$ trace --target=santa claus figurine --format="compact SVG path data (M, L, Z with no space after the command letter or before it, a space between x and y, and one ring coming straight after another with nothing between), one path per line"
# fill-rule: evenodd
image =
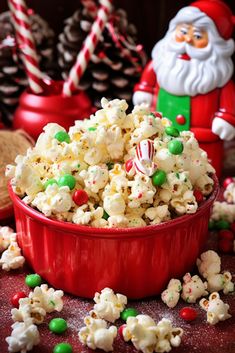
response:
M140 83L135 86L135 92L133 96L133 103L138 104L145 102L171 120L174 125L181 131L190 129L194 133L200 144L200 147L206 150L218 175L220 175L223 157L223 140L232 140L235 135L235 85L231 79L233 72L233 64L231 57L234 51L234 41L231 37L235 24L235 17L227 5L222 0L198 0L189 6L182 8L170 22L168 31L163 39L156 44L152 52L152 59L143 72Z

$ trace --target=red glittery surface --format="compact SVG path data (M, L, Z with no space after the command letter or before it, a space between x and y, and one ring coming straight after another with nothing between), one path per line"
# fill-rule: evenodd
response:
M164 317L172 320L174 326L181 326L184 330L183 340L179 348L172 348L172 353L235 353L235 294L221 295L222 299L230 305L230 312L233 317L212 327L206 323L206 312L201 309L198 304L190 304L198 311L198 316L196 320L190 323L185 322L180 318L179 313L180 309L187 305L181 300L174 309L170 309L160 300L159 296L154 298L138 301L129 301L127 306L136 308L139 313L150 315L154 320L159 321ZM83 319L93 307L93 301L74 297L66 294L64 301L64 307L61 313L56 313L48 314L44 323L39 326L39 330L41 338L40 344L31 351L33 353L51 353L55 344L62 342L67 342L71 344L73 348L73 353L89 353L93 351L86 347L82 346L78 339L78 330L83 326ZM24 281L26 274L30 273L30 269L25 266L23 270L6 272L2 270L0 272L0 316L1 320L0 329L0 353L7 353L8 350L5 338L10 335L12 322L11 315L11 307L10 299L16 292L21 291L29 292L29 288L25 285ZM61 317L68 321L68 329L63 335L57 335L49 331L48 324L52 317ZM131 343L125 343L120 337L116 337L114 344L114 353L135 353L136 351ZM233 282L235 279L235 255L222 255L222 266L223 270L229 270L233 276ZM217 250L217 235L212 232L206 248ZM115 324L119 326L124 323L119 320ZM102 352L99 349L95 352Z

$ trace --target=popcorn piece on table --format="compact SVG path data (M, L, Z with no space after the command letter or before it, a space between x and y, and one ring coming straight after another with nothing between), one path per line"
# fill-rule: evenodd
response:
M85 317L84 322L86 326L81 328L79 331L79 338L80 342L92 349L102 349L107 352L112 351L113 349L113 343L114 339L117 335L117 329L115 326L111 326L108 328L107 322L99 317L98 313L94 311L90 311L90 316Z
M182 286L182 292L181 296L183 300L184 300L188 303L195 303L197 299L202 297L203 296L208 294L207 290L206 292L207 284L205 281L204 284L198 275L191 276L190 273L186 273L183 279L184 282Z
M179 327L175 328L172 325L171 321L167 319L163 318L157 325L157 332L156 330L157 338L157 343L155 347L155 352L160 352L158 353L164 352L168 352L170 351L172 347L177 347L179 346L181 342L181 338L183 334L183 330Z
M22 267L25 261L25 259L21 254L21 250L18 245L16 241L11 241L9 246L2 254L0 261L0 266L2 266L2 269L8 271L12 269L16 269Z
M120 317L120 313L124 310L125 306L127 303L127 297L124 295L117 293L116 295L111 288L104 288L101 292L101 293L96 292L95 295L94 300L96 304L94 306L94 310L98 313L99 317L103 319L113 323L115 321Z
M222 289L224 294L227 294L234 291L234 284L232 281L232 276L230 272L226 271L225 272L218 274L214 274L210 275L207 279L207 288L210 293L215 292L221 291Z
M207 311L207 322L213 325L217 324L219 321L223 321L230 318L232 316L228 313L229 307L229 305L224 303L220 298L219 294L216 291L209 296L209 300L205 299L206 298L201 299L199 303L202 308L206 311Z
M155 347L157 343L157 337L156 333L157 327L155 322L150 316L146 315L138 315L135 317L131 316L127 318L126 325L125 324L122 332L124 340L127 341L131 341L136 349L144 353L151 353L155 351Z
M52 288L48 288L48 284L43 284L39 287L34 288L34 291L33 291L29 293L29 297L33 303L37 303L47 312L45 313L50 313L54 311L56 311L60 312L63 308L63 301L62 296L63 298L64 292L61 290L55 290Z
M215 201L213 205L211 217L211 220L218 221L221 219L223 219L231 223L234 221L235 221L235 205L233 204L228 204L227 202L223 201L224 202Z
M168 307L173 308L176 306L180 298L180 293L182 289L182 287L181 282L177 279L171 279L169 283L168 284L167 289L162 292L161 297L162 300Z
M196 262L198 269L199 273L206 279L211 275L220 273L221 269L221 260L219 256L216 252L212 250L208 250L200 255L200 259L199 257Z
M14 233L13 229L7 226L3 226L2 228L0 225L0 252L2 252L7 249L10 244L12 241L16 241L16 233Z
M14 307L11 311L13 321L21 321L25 322L31 320L31 322L35 324L42 324L46 315L46 311L41 306L41 304L39 300L34 300L27 297L19 300L19 309L15 308Z
M235 204L235 183L233 182L234 183L230 183L225 190L223 195L225 200L229 203Z
M10 336L6 338L6 342L8 343L8 351L13 353L14 352L18 352L25 353L28 351L32 350L33 346L39 344L40 340L38 329L36 325L32 324L31 320L24 322L16 322L11 326L13 330Z

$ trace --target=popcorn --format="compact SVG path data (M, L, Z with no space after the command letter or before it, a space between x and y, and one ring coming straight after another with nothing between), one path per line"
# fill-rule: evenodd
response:
M131 340L135 348L140 351L144 353L151 353L155 351L155 347L157 343L157 338L156 331L157 329L156 324L150 316L146 315L138 315L135 317L128 317L125 325L123 331L123 337L126 342Z
M181 282L177 279L171 279L169 283L168 284L167 289L162 292L161 297L162 300L168 307L173 308L176 306L180 298L180 292L182 289Z
M230 318L232 316L228 313L229 307L229 305L224 303L220 298L219 294L217 292L213 292L209 297L209 300L205 299L206 298L201 299L199 303L202 308L206 311L207 311L207 321L209 324L214 325L218 323L219 321L223 321Z
M17 156L15 166L8 165L6 173L12 180L13 191L20 196L27 204L36 208L46 216L61 220L94 227L135 227L161 223L178 215L189 214L196 212L198 205L193 194L194 189L200 189L205 197L211 193L213 186L211 175L215 171L208 162L206 153L200 149L192 132L180 132L177 138L184 146L183 152L179 155L172 155L168 149L168 142L174 138L167 134L165 129L172 124L169 120L154 115L146 105L136 106L130 114L125 113L128 107L126 101L117 99L110 101L104 98L101 102L102 108L96 112L88 119L76 121L74 126L69 129L67 141L58 141L55 135L59 132L65 132L65 128L53 123L46 125L34 148L28 150L25 156ZM88 196L88 207L81 207L73 201L73 196L78 189L84 189ZM156 168L166 173L166 182L160 186L155 186L151 177ZM64 175L70 175L74 180L75 185L71 186L59 182ZM135 212L140 208L144 208L144 212L140 216ZM102 209L108 214L109 219L103 219ZM138 158L139 152L147 154L142 158ZM53 178L54 184L44 187ZM125 162L130 166L125 168ZM95 212L96 207L100 210Z
M223 273L220 273L221 269L221 260L219 256L216 252L210 250L201 254L200 258L197 259L197 264L199 272L203 277L207 279L207 288L210 293L215 292L219 292L217 291L223 290L224 294L227 294L234 291L234 285L231 280L232 278L231 273L227 271Z
M230 183L226 188L224 193L223 195L225 200L229 203L235 204L235 183Z
M171 321L167 319L163 318L157 325L157 329L156 333L157 337L157 344L155 348L155 352L160 352L158 353L164 352L168 352L171 350L171 346L173 347L177 347L179 346L181 342L181 338L183 334L183 330L179 327L175 328L172 325Z
M113 323L115 321L120 317L120 313L124 310L125 306L127 303L127 297L119 293L115 294L112 289L108 288L104 288L101 292L101 293L96 292L95 295L94 300L96 304L94 305L94 309L97 313L99 317Z
M234 221L235 221L235 205L233 204L231 204L231 205L226 202L223 202L215 201L213 205L211 217L211 220L217 221L221 219L223 219L231 223Z
M216 252L212 250L208 250L200 255L200 259L199 257L196 262L198 269L199 273L206 279L213 274L217 274L220 273L221 267L221 260L219 256Z
M12 269L16 269L22 267L25 261L25 259L21 254L21 250L18 245L16 241L11 241L9 246L2 254L0 261L0 266L2 266L2 269L8 271Z
M0 225L0 252L2 252L7 249L10 244L12 241L16 241L16 232L15 234L12 228L5 226L1 227Z
M21 298L19 301L19 309L15 308L14 307L11 311L13 321L17 322L18 321L28 322L31 321L31 323L38 324L42 324L46 315L46 311L41 306L41 304L39 300L34 300L27 297L25 298Z
M8 351L13 353L14 352L18 352L25 353L28 351L32 350L35 345L39 344L40 340L38 329L36 325L32 324L30 320L29 321L23 322L16 322L11 326L13 330L10 336L6 338L6 342L8 343Z
M135 317L128 317L126 324L123 330L123 337L125 341L131 340L135 348L140 351L144 353L162 352L168 352L171 350L171 346L176 347L180 345L183 332L182 328L173 328L170 320L163 318L157 325L152 318L147 315L138 315Z
M113 343L114 339L117 335L117 329L115 326L111 326L108 328L107 322L99 317L98 313L91 311L89 316L85 317L84 322L86 326L81 328L79 331L79 338L80 342L92 349L101 349L106 352L113 351Z
M184 300L188 303L195 303L197 299L209 293L206 290L207 286L206 282L203 283L199 276L195 275L191 277L190 273L186 273L183 279L184 282L182 286L182 292L181 296L183 300Z
M52 288L48 288L48 284L43 284L39 287L35 287L33 292L30 292L29 297L31 299L32 303L37 303L44 309L46 313L50 313L54 311L56 311L60 312L63 308L63 301L62 296L63 298L64 292L61 290L55 290Z

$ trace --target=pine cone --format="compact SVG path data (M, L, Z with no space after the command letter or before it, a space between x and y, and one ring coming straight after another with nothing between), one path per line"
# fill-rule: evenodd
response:
M20 54L16 44L14 27L13 26L10 12L5 12L0 15L0 102L1 108L5 122L10 118L18 102L19 96L28 84ZM53 76L55 71L53 67L54 63L54 54L53 50L54 34L48 25L39 15L30 13L30 18L32 31L35 41L41 70L47 74Z
M100 41L96 49L80 82L79 88L86 91L89 96L92 100L95 106L100 107L100 101L103 96L107 98L115 98L126 99L130 104L134 85L139 80L142 69L146 62L146 55L142 51L137 51L136 40L136 29L134 25L128 23L127 14L123 9L114 10L104 30ZM64 30L59 36L59 41L57 46L58 54L58 63L61 68L62 79L66 79L71 68L75 62L77 55L81 48L83 43L89 32L94 20L85 8L80 7L71 17L66 20Z

